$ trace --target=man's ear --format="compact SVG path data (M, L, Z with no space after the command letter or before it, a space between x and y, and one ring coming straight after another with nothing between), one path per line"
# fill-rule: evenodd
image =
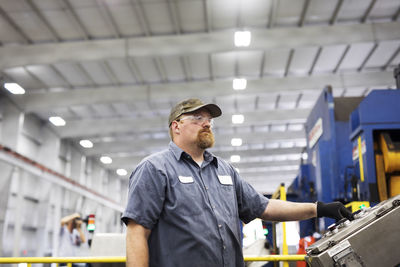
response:
M173 121L171 126L173 133L178 134L180 134L180 126L178 122L177 121Z

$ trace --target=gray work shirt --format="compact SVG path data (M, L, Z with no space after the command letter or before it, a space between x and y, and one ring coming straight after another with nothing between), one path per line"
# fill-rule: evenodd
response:
M240 220L246 223L260 216L268 204L268 199L256 192L254 188L242 179L230 164L206 151L204 155L204 161L200 167L189 155L178 147L175 143L171 142L168 149L145 158L137 167L130 177L128 201L126 209L122 216L122 220L126 223L131 219L151 231L148 242L149 246L150 267L244 267L241 243Z

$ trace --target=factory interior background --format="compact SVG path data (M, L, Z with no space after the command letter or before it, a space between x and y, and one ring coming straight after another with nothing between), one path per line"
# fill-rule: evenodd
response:
M130 173L144 157L167 147L170 140L167 121L170 109L179 101L192 96L221 106L223 115L215 120L214 132L216 143L211 152L231 163L245 180L264 195L271 196L282 182L288 188L299 174L303 163L324 164L306 152L312 139L307 121L320 96L325 92L337 98L364 99L373 90L396 89L394 70L400 63L400 3L396 0L298 0L0 0L0 256L35 256L56 255L60 220L63 216L76 212L86 215L95 214L97 233L121 233L125 230L119 219L125 207Z

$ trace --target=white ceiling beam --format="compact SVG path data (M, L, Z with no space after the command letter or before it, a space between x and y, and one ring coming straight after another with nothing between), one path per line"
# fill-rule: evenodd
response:
M60 137L65 138L91 137L102 136L119 133L141 133L155 131L156 129L168 131L167 118L161 117L155 117L153 118L136 118L132 119L126 118L84 120L68 121L65 126L59 127L52 126L58 133ZM257 124L264 125L268 122L282 120L294 120L305 119L308 115L310 109L297 109L295 110L276 110L253 112L246 113L246 120L244 125L248 125ZM231 114L226 114L217 119L218 127L227 127L231 128L233 125L231 122ZM239 137L246 134L237 133L235 136ZM219 133L216 128L216 133Z
M234 94L232 87L232 81L220 80L216 81L201 81L193 82L144 85L114 87L104 87L89 89L71 90L60 92L32 93L23 95L13 96L13 99L27 112L36 112L49 110L62 107L68 107L76 105L84 105L120 102L131 103L142 101L149 102L162 100L172 102L177 102L176 95L181 99L193 97L208 98L211 94L215 97L226 96ZM265 77L261 79L253 80L248 80L246 95L256 95L286 91L322 90L328 84L335 88L370 87L386 85L390 86L395 84L391 70L382 72L369 72L334 74L330 74L307 77Z
M400 40L400 22L393 22L362 24L347 24L331 26L313 26L297 28L252 29L252 43L249 47L241 48L236 48L231 40L235 30L231 30L209 33L189 34L174 36L159 36L104 40L91 40L57 43L52 43L29 45L21 45L5 46L0 48L0 70L13 67L35 64L51 64L59 62L102 60L109 58L140 57L152 57L177 55L206 54L239 50L262 50L278 48L293 48L307 46L319 46L368 42L377 42L385 40Z
M157 150L160 151L168 146L170 140L169 138L161 139L142 139L136 138L129 140L123 141L109 142L95 143L92 148L83 150L81 151L87 156L98 156L106 154L109 155L117 155L121 153L126 156L117 158L129 158L130 162L147 155L147 151L153 151ZM244 157L260 157L268 155L300 154L304 148L301 147L265 149L244 149L240 147L234 150L221 150L224 143L228 143L228 147L230 147L230 139L225 142L222 139L228 139L229 136L226 135L222 136L216 136L216 147L212 148L211 152L223 158L228 158L234 154L238 154ZM241 136L243 139L244 145L248 143L248 140L252 141L256 135L256 141L261 139L262 143L279 139L286 140L289 138L299 136L303 137L302 131L295 131L288 134L271 133L258 134L250 133Z

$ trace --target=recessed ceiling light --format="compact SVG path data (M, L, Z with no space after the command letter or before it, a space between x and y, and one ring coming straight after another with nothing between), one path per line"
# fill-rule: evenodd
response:
M234 114L236 115L232 115L232 123L235 124L242 124L244 121L244 115L240 114Z
M79 142L82 147L87 148L91 148L93 147L93 143L89 140L80 140L80 142Z
M110 157L106 156L102 156L100 159L101 162L105 164L111 164L112 163L112 159Z
M128 172L124 169L117 169L116 172L119 176L124 176L128 174Z
M231 141L231 145L234 146L241 146L242 144L242 139L240 138L232 138Z
M240 155L233 155L230 157L230 161L234 163L236 162L240 162Z
M66 125L66 123L64 119L58 116L53 116L55 117L50 117L49 120L53 125L58 126L62 126Z
M234 35L234 42L236 47L246 47L250 45L251 41L251 32L249 31L236 31Z
M246 89L247 85L247 80L244 78L237 78L233 79L233 81L232 86L234 90L242 90Z
M4 85L5 89L6 89L13 94L25 94L25 91L19 84L15 83L5 83Z

